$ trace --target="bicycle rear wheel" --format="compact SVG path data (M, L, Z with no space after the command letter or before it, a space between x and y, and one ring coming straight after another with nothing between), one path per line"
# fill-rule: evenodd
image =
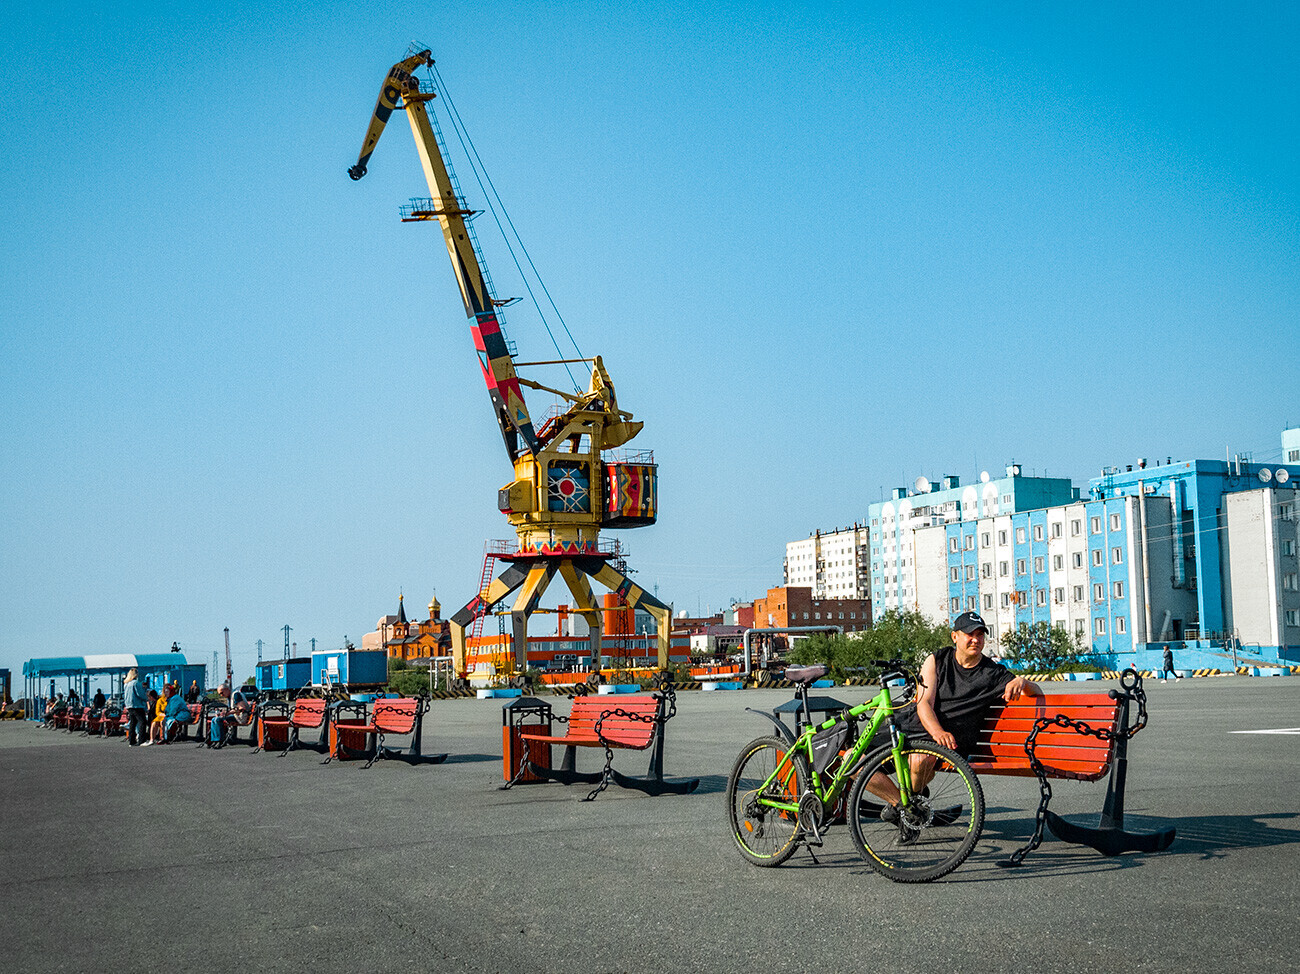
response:
M764 803L763 799L772 799L795 806L808 788L808 772L805 758L799 754L787 754L788 745L776 736L759 737L746 745L738 757L729 776L726 792L727 815L732 834L742 855L752 863L762 866L777 866L790 857L797 847L800 834L797 812L778 809Z
M899 883L927 882L942 877L958 867L972 851L982 831L985 806L980 782L966 761L952 750L931 743L919 742L902 747L904 758L913 768L920 759L934 761L937 771L922 795L914 795L906 807L896 808L874 792L882 791L898 793L898 778L893 752L885 748L870 756L858 775L849 797L848 808L852 835L859 852L876 871Z

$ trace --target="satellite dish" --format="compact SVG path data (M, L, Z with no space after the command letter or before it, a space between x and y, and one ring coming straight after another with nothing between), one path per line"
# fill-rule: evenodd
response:
M990 480L990 475L987 470L980 473L980 481L983 483L988 483Z
M919 494L929 493L930 489L930 482L923 476L919 476L914 483L914 491Z
M1290 477L1289 473L1285 468L1280 468L1275 471L1276 482L1281 485L1287 483Z
M1259 470L1257 475L1259 480L1263 483L1269 483L1272 479L1273 475L1271 470L1265 467Z

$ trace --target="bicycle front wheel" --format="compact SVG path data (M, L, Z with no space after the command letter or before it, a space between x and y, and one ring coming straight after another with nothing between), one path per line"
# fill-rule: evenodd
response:
M903 883L927 882L945 876L965 861L981 835L984 818L984 800L979 780L964 758L946 748L929 742L906 743L901 752L914 776L926 765L934 766L935 774L921 794L914 794L906 805L898 806L899 778L892 750L883 749L868 757L849 795L848 812L854 843L872 868L893 881Z
M729 777L726 792L727 815L732 834L742 855L752 863L762 866L778 866L791 856L797 847L800 832L796 810L800 797L808 790L808 773L805 757L796 753L788 753L788 745L778 737L768 736L756 739L745 746L735 763ZM774 807L773 803L788 806L784 808Z

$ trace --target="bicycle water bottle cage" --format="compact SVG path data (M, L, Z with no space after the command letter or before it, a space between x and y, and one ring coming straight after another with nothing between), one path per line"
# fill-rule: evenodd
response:
M785 679L794 684L806 686L825 676L829 671L829 667L823 664L799 667L789 667L785 669L784 674Z

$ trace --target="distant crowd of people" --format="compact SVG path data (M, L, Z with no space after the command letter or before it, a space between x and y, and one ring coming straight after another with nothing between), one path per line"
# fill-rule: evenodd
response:
M127 671L121 700L110 700L98 689L89 704L84 704L75 690L69 690L66 697L61 693L48 701L45 712L46 722L50 723L55 715L65 712L79 713L85 705L100 713L111 712L116 705L126 717L126 737L128 746L137 747L168 744L177 737L178 730L196 719L190 704L198 704L202 693L196 681L182 694L179 682L164 683L160 692L151 686L149 677L140 678L136 668ZM238 690L233 692L228 684L223 684L219 691L221 699L229 704L229 711L214 720L220 731L227 724L246 725L252 713L255 696Z

